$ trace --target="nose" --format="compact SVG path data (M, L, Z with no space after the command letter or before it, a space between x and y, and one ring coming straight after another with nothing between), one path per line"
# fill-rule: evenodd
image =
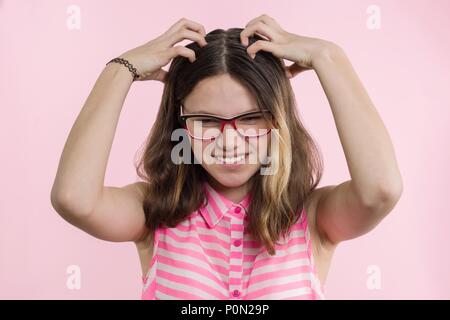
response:
M216 140L217 146L222 149L222 152L226 154L234 153L235 150L242 144L242 140L238 132L236 131L231 123L226 123L223 128L222 134L220 134L218 138Z

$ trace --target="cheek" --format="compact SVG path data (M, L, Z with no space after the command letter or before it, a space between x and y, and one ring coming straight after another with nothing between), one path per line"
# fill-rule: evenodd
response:
M199 163L203 165L211 163L214 159L210 156L214 147L214 142L207 142L199 140L193 139L191 139L191 147L195 157Z
M201 142L195 140L191 140L191 147L193 152L197 159L200 159L202 153L203 147Z
M262 159L264 159L267 157L270 144L270 136L262 136L256 139L250 139L248 142L249 149L250 153L250 155L257 159L258 163L260 163ZM255 162L250 162L253 163Z

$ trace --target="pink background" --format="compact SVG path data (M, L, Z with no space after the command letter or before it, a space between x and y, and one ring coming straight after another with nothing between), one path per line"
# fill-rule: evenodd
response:
M326 39L339 44L346 52L369 93L391 135L404 181L404 193L396 208L375 230L359 238L344 242L337 248L325 286L327 299L450 299L450 217L450 205L448 201L450 117L449 95L450 39L449 1L280 1L88 1L0 1L0 87L1 101L0 136L2 153L0 170L0 298L7 299L140 299L141 273L137 251L133 243L113 243L97 239L65 222L53 209L50 202L50 192L63 146L75 119L106 62L126 51L160 35L179 19L185 17L203 24L207 32L217 28L244 27L248 21L264 13L274 18L289 32ZM164 86L158 82L136 82L132 86L121 115L106 174L105 185L123 186L136 180L133 160L154 120ZM291 80L303 120L323 152L325 171L320 186L342 182L350 178L329 105L315 73L311 70ZM68 265L78 265L81 269L81 290L69 290L66 285ZM366 24L369 14L365 11L373 3L381 8L381 29L370 30ZM366 285L369 265L377 265L381 271L381 289L370 290ZM81 30L69 30L67 8L73 4L81 8Z

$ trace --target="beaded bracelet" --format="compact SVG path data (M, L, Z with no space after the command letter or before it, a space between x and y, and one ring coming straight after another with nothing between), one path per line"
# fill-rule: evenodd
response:
M109 61L106 65L107 65L112 62L116 62L125 65L129 70L129 71L133 73L133 81L134 81L139 78L139 74L137 72L136 68L128 61L122 58L117 57Z

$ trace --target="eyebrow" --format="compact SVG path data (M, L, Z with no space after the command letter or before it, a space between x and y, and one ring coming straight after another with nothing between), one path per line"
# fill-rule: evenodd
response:
M216 114L203 110L199 110L195 112L189 112L189 114L206 114L216 116L222 116L217 114ZM257 111L261 110L259 108L255 108L253 109L239 113L241 114L249 112ZM185 110L187 109L183 106Z

